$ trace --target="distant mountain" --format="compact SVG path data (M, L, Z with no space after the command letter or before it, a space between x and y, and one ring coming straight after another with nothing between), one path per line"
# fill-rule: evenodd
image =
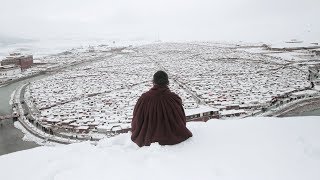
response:
M0 33L0 46L5 46L13 44L22 43L31 42L35 40L25 38L15 37L8 36L2 35Z

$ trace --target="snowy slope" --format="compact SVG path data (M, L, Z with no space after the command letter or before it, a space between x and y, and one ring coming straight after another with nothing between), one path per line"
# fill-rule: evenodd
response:
M109 179L114 180L121 179L126 180L137 179L141 180L145 179L152 180L163 179L167 180L172 179L212 180L216 179L257 180L269 179L276 180L299 180L304 179L313 180L320 179L320 117L260 118L255 117L239 120L213 120L206 123L188 123L189 127L194 134L192 138L183 143L173 146L160 146L154 143L149 147L139 148L131 142L129 134L124 134L114 138L100 141L97 146L85 143L54 147L42 147L1 156L0 161L0 179L4 180L39 179L45 180L50 179L56 180Z

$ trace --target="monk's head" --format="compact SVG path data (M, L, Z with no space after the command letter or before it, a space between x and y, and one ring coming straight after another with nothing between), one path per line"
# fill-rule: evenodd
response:
M168 85L169 83L168 76L166 72L162 71L157 71L153 76L153 81L154 85L161 85L159 86Z

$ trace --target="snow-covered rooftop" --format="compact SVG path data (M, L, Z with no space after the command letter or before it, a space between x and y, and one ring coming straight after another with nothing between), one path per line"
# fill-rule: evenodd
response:
M88 132L93 134L100 133L106 133L107 129L113 129L130 127L134 106L141 94L149 90L152 86L152 77L154 72L161 69L169 73L169 89L181 97L186 114L196 118L195 114L213 111L217 118L237 116L241 114L250 114L254 111L270 104L273 98L289 94L293 91L302 91L311 85L308 79L308 64L302 63L311 57L318 58L315 54L306 50L300 50L288 53L293 61L276 56L260 44L233 44L194 42L190 43L158 43L134 47L130 46L125 48L96 47L73 49L57 55L41 58L42 62L46 64L43 68L50 70L60 67L66 67L61 72L32 83L26 88L25 96L27 106L34 107L38 115L34 117L47 126L53 125L61 129L70 129L85 126L89 126ZM300 95L309 95L307 90ZM204 109L201 105L205 105L208 109ZM65 121L70 119L74 121Z

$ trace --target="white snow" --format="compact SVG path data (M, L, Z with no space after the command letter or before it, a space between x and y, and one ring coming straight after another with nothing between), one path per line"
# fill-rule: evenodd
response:
M185 109L185 112L186 116L197 114L204 113L212 111L214 112L218 112L219 110L219 109L206 106L199 106L201 107L190 109Z
M29 179L38 180L42 179L65 180L110 179L114 180L121 179L126 180L137 179L141 180L148 179L157 180L184 179L215 180L213 179L260 180L268 179L277 180L299 180L303 179L314 180L320 179L320 117L263 118L259 117L238 120L222 121L217 120L204 123L187 123L194 136L186 141L174 146L161 146L155 143L148 147L138 148L130 139L130 134L124 134L111 138L102 140L95 146L87 142L63 146L51 147L41 147L0 156L0 179L7 179L14 180Z
M124 49L122 50L121 51L121 52L126 53L132 53L136 51L129 49Z
M231 110L225 110L221 111L221 115L230 115L238 113L244 113L246 112L242 109L238 109L238 110L233 109Z
M12 105L13 104L13 100L15 93L16 90L14 90L10 96L9 105Z
M301 95L305 95L306 94L311 95L319 93L318 91L314 90L304 90L306 91L301 91L293 93L291 94L297 96Z

